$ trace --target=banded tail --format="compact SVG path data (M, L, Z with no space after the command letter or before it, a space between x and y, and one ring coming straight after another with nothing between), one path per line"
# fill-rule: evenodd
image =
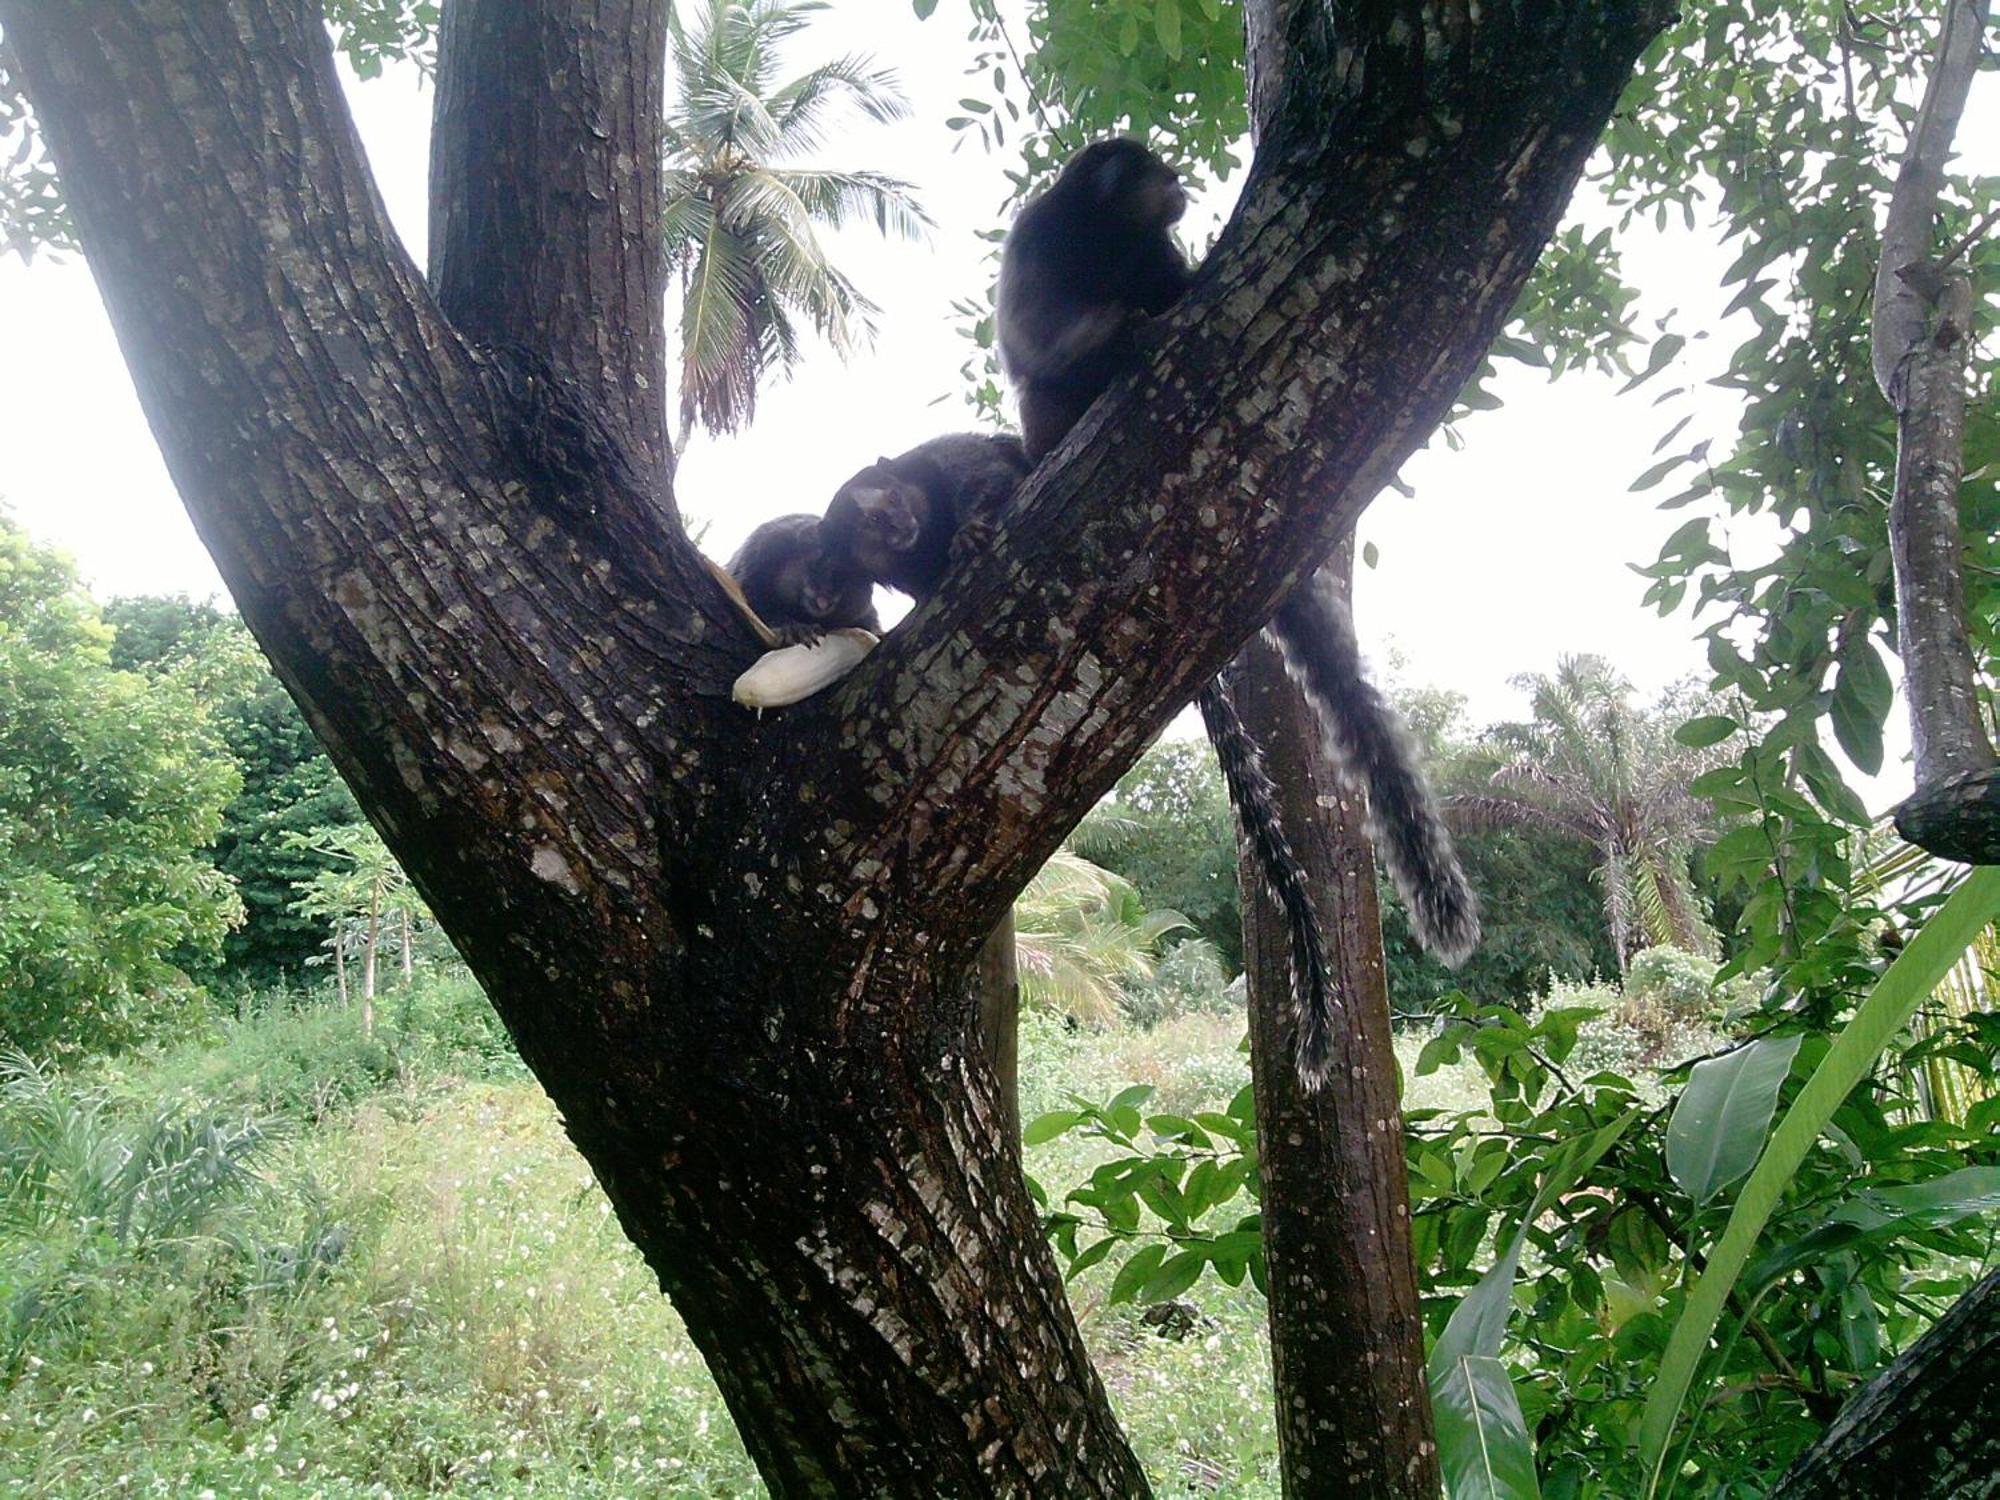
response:
M1340 999L1308 887L1308 877L1281 827L1275 790L1258 747L1238 715L1222 677L1216 677L1203 688L1197 700L1233 805L1269 890L1282 909L1289 937L1291 996L1295 1025L1295 1063L1302 1087L1310 1094L1323 1085L1330 1071L1333 1033Z
M1330 575L1322 572L1301 583L1283 603L1271 625L1289 673L1313 705L1323 725L1332 762L1344 778L1365 788L1369 809L1369 831L1408 910L1419 942L1448 965L1455 966L1471 953L1480 936L1478 902L1462 870L1439 807L1426 782L1400 718L1365 676L1349 611Z

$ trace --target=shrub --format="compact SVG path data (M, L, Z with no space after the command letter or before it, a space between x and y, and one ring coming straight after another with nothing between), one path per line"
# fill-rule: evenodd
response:
M1233 993L1220 952L1213 943L1201 937L1188 937L1173 945L1159 961L1151 978L1126 985L1119 1004L1128 1023L1143 1030L1188 1015L1226 1016L1242 1012L1243 1002L1240 993Z
M1631 959L1624 987L1625 1004L1647 1012L1660 1011L1672 1020L1716 1022L1733 1013L1739 1013L1756 1002L1755 985L1741 975L1716 988L1714 981L1719 965L1711 959L1669 945L1644 950Z

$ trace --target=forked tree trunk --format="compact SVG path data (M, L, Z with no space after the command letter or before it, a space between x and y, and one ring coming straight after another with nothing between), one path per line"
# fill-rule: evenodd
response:
M1269 1309L1284 1494L1301 1500L1337 1496L1432 1500L1441 1484L1431 1417L1412 1243L1406 1161L1371 842L1365 830L1365 799L1325 766L1310 707L1285 673L1279 651L1260 640L1238 657L1232 690L1245 725L1263 746L1289 837L1310 875L1343 1005L1329 1084L1313 1096L1302 1093L1296 1077L1287 926L1247 850L1240 860ZM1328 564L1344 581L1351 576L1351 539Z
M1250 0L1290 58L1285 99L1233 222L1141 373L1097 404L1058 463L1034 475L994 539L836 689L756 721L726 696L758 646L680 527L668 492L659 162L666 0L454 0L440 37L429 285L396 243L359 153L315 6L304 0L0 0L0 21L54 152L70 208L168 466L245 619L384 837L478 977L701 1349L767 1485L777 1496L1135 1496L1147 1487L1085 1354L1023 1183L964 977L1025 880L1196 688L1231 657L1445 412L1518 293L1666 0L1549 0L1532 6L1361 0Z

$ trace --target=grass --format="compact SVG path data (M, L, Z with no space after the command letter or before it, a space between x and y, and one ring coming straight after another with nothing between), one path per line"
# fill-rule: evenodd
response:
M524 1077L474 989L448 978L384 1000L377 1038L362 1039L352 1011L280 1008L81 1078L78 1093L110 1116L262 1119L270 1129L254 1178L222 1188L198 1231L128 1245L108 1240L83 1204L44 1203L41 1228L0 1242L7 1364L0 1368L0 1490L27 1496L363 1497L442 1492L547 1497L730 1497L764 1493L701 1360L536 1086ZM1271 1498L1279 1494L1263 1306L1253 1290L1202 1282L1189 1293L1203 1321L1179 1341L1142 1327L1133 1309L1104 1307L1109 1271L1087 1273L1071 1290L1082 1330L1159 1494ZM1248 1078L1239 1020L1195 1015L1140 1033L1083 1033L1031 1016L1024 1037L1024 1112L1031 1117L1077 1093L1101 1098L1136 1080L1154 1084L1161 1109L1185 1111L1226 1101ZM1048 1183L1076 1182L1089 1170L1088 1145L1066 1137L1030 1153L1030 1169ZM1457 1103L1432 1092L1467 1083L1435 1076L1414 1086L1426 1103Z

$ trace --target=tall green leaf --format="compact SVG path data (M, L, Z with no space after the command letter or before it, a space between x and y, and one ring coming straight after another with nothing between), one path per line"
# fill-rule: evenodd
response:
M1666 1138L1666 1162L1672 1178L1699 1205L1750 1171L1765 1140L1782 1085L1804 1037L1796 1034L1784 1038L1764 1037L1726 1055L1697 1064L1674 1109Z
M1647 1497L1658 1493L1661 1466L1691 1380L1726 1301L1785 1187L1839 1105L1977 934L2000 915L2000 866L1976 869L1908 944L1833 1043L1778 1126L1744 1188L1722 1236L1689 1297L1671 1338L1641 1420L1640 1454L1647 1476Z
M1453 1361L1433 1391L1433 1407L1448 1500L1528 1500L1539 1495L1531 1442L1507 1369L1500 1360L1485 1356L1464 1356Z

